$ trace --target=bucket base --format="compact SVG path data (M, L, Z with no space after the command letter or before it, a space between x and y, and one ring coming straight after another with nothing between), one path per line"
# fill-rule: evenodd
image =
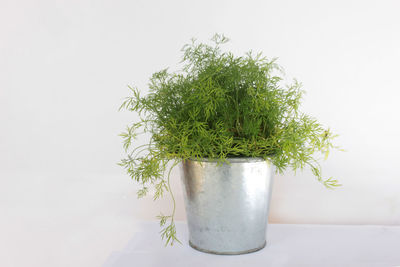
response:
M243 251L233 252L221 252L209 250L204 249L200 248L193 244L189 240L189 245L193 248L199 251L211 254L224 255L235 255L246 254L258 251L262 249L266 246L266 240L262 246L252 249Z

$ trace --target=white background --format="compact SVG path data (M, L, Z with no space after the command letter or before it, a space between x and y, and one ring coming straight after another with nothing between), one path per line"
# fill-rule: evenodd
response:
M127 84L136 86L145 92L148 79L153 72L168 67L176 69L181 56L180 48L193 37L205 42L216 32L223 33L233 41L226 47L239 55L249 50L262 51L270 58L278 57L289 78L296 78L303 83L306 93L303 109L340 135L336 142L348 152L334 152L323 165L323 174L339 179L343 187L333 191L324 188L306 171L295 176L290 172L276 178L269 221L277 223L400 224L400 183L398 167L400 143L399 110L400 30L399 1L159 1L24 1L0 0L0 264L6 266L96 266L105 261L111 251L123 246L135 230L133 221L153 219L160 211L169 212L170 199L154 204L150 198L136 200L135 192L136 186L116 163L123 157L121 140L118 134L136 117L132 114L117 111L123 97L129 95ZM174 191L178 200L177 220L185 220L178 170L174 174Z

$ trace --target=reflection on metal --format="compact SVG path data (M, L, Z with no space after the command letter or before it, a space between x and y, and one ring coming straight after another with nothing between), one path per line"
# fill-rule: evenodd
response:
M270 196L272 187L273 167L272 163L259 158L230 158L229 163L219 164L215 161L206 161L187 160L182 163L183 171L182 180L184 187L184 195L189 231L190 246L204 252L220 254L239 254L253 252L263 248L266 243L266 231Z

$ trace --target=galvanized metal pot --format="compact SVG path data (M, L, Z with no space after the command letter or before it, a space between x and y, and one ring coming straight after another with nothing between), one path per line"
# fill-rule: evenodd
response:
M184 195L189 232L189 243L193 248L205 252L219 254L240 254L253 252L262 249L266 244L266 231L270 198L272 186L273 168L272 163L261 158L229 158L229 163L219 164L215 161L207 160L201 161L187 160L182 163L183 171L182 180L184 187Z

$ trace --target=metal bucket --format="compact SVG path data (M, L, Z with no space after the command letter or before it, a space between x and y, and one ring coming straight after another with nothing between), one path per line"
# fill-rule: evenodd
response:
M230 158L228 163L217 165L216 161L203 160L205 161L187 160L182 163L183 171L182 180L184 187L184 195L189 232L189 244L194 248L204 252L218 254L241 254L253 252L262 249L266 244L266 231L270 198L272 186L273 168L272 163L261 158Z

